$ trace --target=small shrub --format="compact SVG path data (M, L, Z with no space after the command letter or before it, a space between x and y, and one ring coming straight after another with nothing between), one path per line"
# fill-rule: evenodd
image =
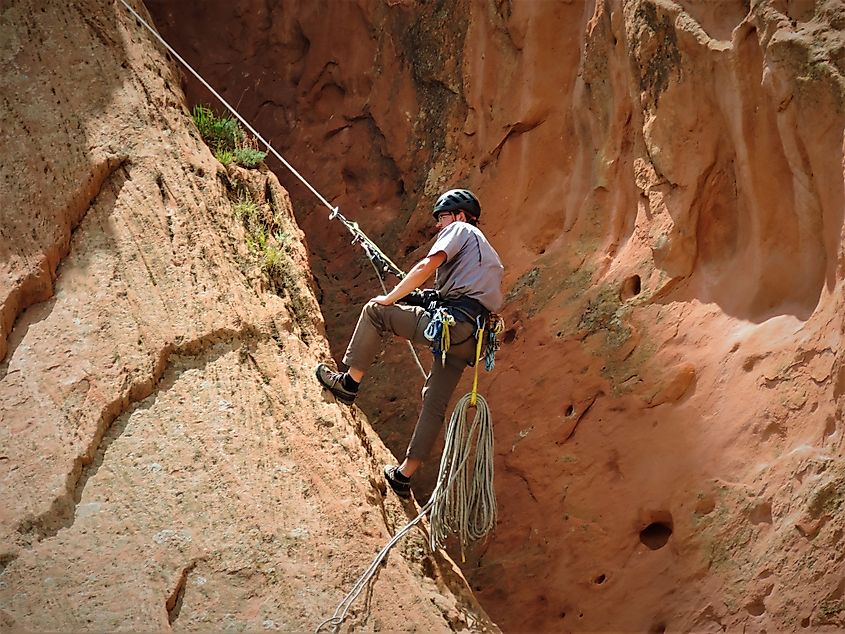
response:
M245 222L249 226L256 220L259 212L258 205L251 199L246 197L242 197L233 205L234 215L239 219Z
M246 168L256 168L266 157L266 152L258 150L256 140L245 134L238 121L231 117L218 116L207 106L197 105L193 108L192 115L193 119L202 138L213 150L215 158L224 165L228 165L233 162Z
M280 273L283 269L284 256L281 250L272 244L267 244L263 252L263 269L269 274Z
M240 147L234 150L234 159L236 163L246 168L253 168L259 165L266 157L267 153L250 147Z
M209 108L198 104L192 111L194 121L202 137L209 146L216 150L227 150L234 151L243 139L244 134L237 120L231 117L218 116Z
M282 231L278 231L273 234L273 237L276 241L285 251L289 251L289 245L291 237L287 232Z
M232 151L218 148L214 150L214 156L219 162L225 166L229 165L231 163L235 160L235 156Z
M248 231L247 242L249 249L254 252L263 253L266 249L268 241L268 235L266 230L262 225L258 224L254 226Z

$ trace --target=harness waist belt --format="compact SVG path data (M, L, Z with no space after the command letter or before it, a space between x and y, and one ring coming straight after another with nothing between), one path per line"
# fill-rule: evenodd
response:
M461 297L447 298L442 299L442 305L450 309L456 319L476 324L479 316L486 318L490 311L479 301L473 298L465 296L459 296Z

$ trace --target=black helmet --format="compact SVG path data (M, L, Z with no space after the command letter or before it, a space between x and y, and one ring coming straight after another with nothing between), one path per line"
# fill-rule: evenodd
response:
M433 208L432 214L436 220L438 214L444 212L452 211L457 213L461 210L465 211L468 215L476 219L480 218L481 209L479 201L471 191L464 189L452 189L442 194L437 200Z

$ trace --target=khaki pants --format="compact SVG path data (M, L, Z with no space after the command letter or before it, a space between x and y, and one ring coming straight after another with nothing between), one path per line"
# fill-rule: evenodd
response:
M406 454L409 458L424 460L428 457L444 421L446 408L465 367L475 359L475 339L472 334L476 325L463 321L458 321L450 329L451 346L444 365L436 358L422 390L422 408ZM423 335L430 319L424 308L399 305L384 306L370 301L363 308L357 325L343 359L346 365L365 371L370 367L381 349L383 333L390 333L418 344L432 345Z

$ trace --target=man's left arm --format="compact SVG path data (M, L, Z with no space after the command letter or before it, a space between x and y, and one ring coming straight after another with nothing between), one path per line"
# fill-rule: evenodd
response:
M424 283L436 270L440 266L447 261L446 252L439 251L422 259L416 264L412 268L396 287L386 295L381 295L376 297L371 300L383 305L391 305L400 300Z

